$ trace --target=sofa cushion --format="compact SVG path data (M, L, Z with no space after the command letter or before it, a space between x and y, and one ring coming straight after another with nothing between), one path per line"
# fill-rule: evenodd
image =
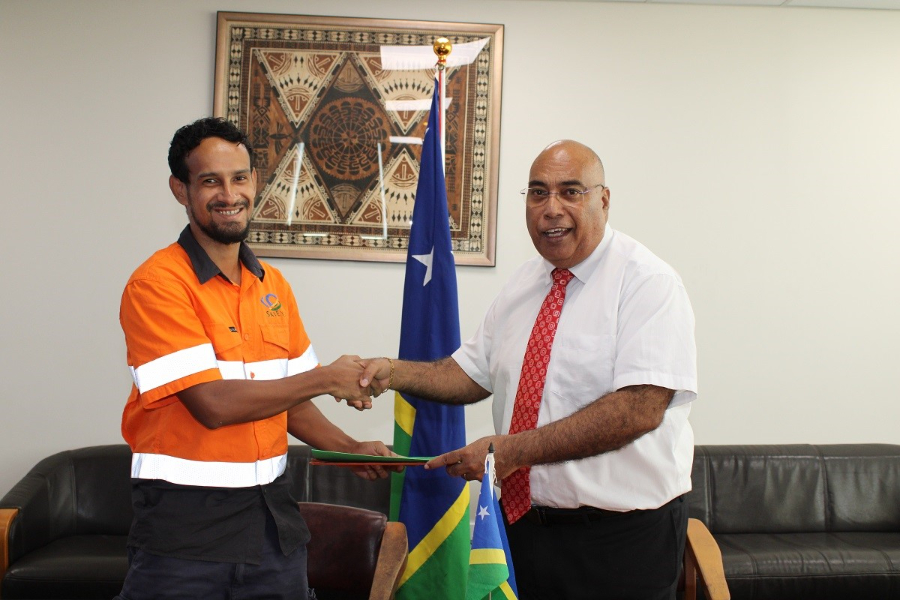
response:
M885 444L817 445L823 457L826 476L827 527L829 531L900 531L900 446Z
M722 446L696 446L692 478L694 488L689 497L689 515L705 522L712 533L768 532L772 533L804 531L808 532L825 531L825 490L824 463L813 445L758 445L754 446L722 445Z
M74 507L77 534L108 534L127 535L132 519L130 467L131 457L130 449L124 445L103 446L83 448L69 452L72 463L75 500Z
M10 566L2 582L2 598L111 598L120 592L128 567L126 545L127 535L76 535L58 539L22 557Z
M746 600L776 598L900 598L900 531L884 533L860 532L844 532L836 533L716 534L715 538L722 553L726 579L733 598Z

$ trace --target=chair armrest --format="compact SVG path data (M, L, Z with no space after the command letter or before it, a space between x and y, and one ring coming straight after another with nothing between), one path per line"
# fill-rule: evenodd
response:
M0 508L0 583L2 583L3 578L9 565L9 536L11 525L18 513L18 509L12 508Z
M75 533L75 493L74 470L69 450L42 459L0 499L0 509L18 509L18 517L6 534L8 558L12 563L25 554L58 538Z
M707 600L730 600L730 594L725 577L722 556L717 544L712 535L702 521L691 517L688 521L687 540L685 550L684 566L685 586L684 600L696 600L696 587L698 577Z
M402 575L406 567L408 555L408 543L406 527L403 523L395 522L388 522L385 526L369 600L393 600Z
M308 558L308 577L310 587L333 591L348 597L367 597L382 600L392 598L406 561L407 540L405 525L387 522L387 517L382 513L365 509L332 504L299 502L298 506L312 537L307 546Z

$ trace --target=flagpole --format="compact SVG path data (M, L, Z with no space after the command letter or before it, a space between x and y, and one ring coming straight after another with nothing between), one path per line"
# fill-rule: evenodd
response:
M482 481L482 485L494 485L495 473L493 466L493 462L494 446L492 441L489 445L488 454L486 458L486 466L488 467L485 472ZM488 600L492 600L492 591L488 593Z
M446 186L444 182L440 144L440 89L435 78L423 145L408 245L398 357L405 360L434 361L451 353L460 346L458 295L453 257ZM465 598L471 549L469 509L470 489L463 479L449 476L444 469L407 469L392 491L392 512L406 525L410 557L399 583L397 600L461 600ZM394 448L402 455L433 456L466 446L464 407L427 402L405 392L395 394Z
M445 100L446 95L446 82L445 78L446 62L447 57L452 51L452 43L446 37L440 37L435 40L433 44L433 50L437 57L436 69L438 73L440 105L439 119L440 142L442 161L442 168L446 174L446 137L445 116L447 104Z

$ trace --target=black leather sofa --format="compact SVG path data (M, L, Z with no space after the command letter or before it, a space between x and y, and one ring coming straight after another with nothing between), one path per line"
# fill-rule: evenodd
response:
M690 515L706 524L719 546L709 539L709 555L721 554L729 590L719 585L719 597L736 599L775 599L900 598L900 446L877 444L817 446L696 446L692 477L694 489L688 496ZM130 451L125 444L68 450L42 460L0 502L0 536L9 543L0 545L0 598L112 598L120 589L127 567L125 544L131 518L129 468ZM345 469L309 465L309 448L292 445L288 456L297 500L346 505L388 513L389 480L366 482Z
M58 453L39 462L0 502L0 531L8 527L7 557L0 554L0 566L10 564L5 574L1 574L0 598L113 598L120 590L127 570L126 541L132 517L129 471L131 452L127 444L90 447ZM288 455L288 470L292 473L294 497L299 501L337 504L372 510L386 514L389 510L390 479L369 482L357 477L348 469L329 466L311 466L309 447L291 445ZM2 518L13 513L2 509L18 509L5 525ZM326 590L320 597L330 597Z
M131 453L125 444L85 448L60 453L40 461L0 502L0 598L110 598L120 590L127 570L126 541L131 519L129 469ZM389 512L390 480L364 481L343 468L309 465L310 452L306 446L291 446L287 466L293 477L293 493L313 535L309 548L309 578L320 600L389 600L393 598L406 563L408 550L405 526L400 523L388 523L384 513ZM729 600L719 551L708 529L696 519L689 520L681 583L684 600L695 600L698 590L711 600Z
M883 444L849 444L845 445L731 445L695 447L692 478L694 490L689 495L690 516L705 522L721 550L727 583L733 600L778 599L900 599L900 446Z

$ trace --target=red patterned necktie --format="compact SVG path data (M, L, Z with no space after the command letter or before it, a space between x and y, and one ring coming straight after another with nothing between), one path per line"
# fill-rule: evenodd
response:
M544 388L551 349L566 293L566 286L574 275L567 269L553 269L553 284L540 309L527 344L515 400L509 433L513 434L536 428L539 408ZM530 476L530 467L523 467L514 472L502 481L502 500L508 523L512 524L524 515L531 507Z

